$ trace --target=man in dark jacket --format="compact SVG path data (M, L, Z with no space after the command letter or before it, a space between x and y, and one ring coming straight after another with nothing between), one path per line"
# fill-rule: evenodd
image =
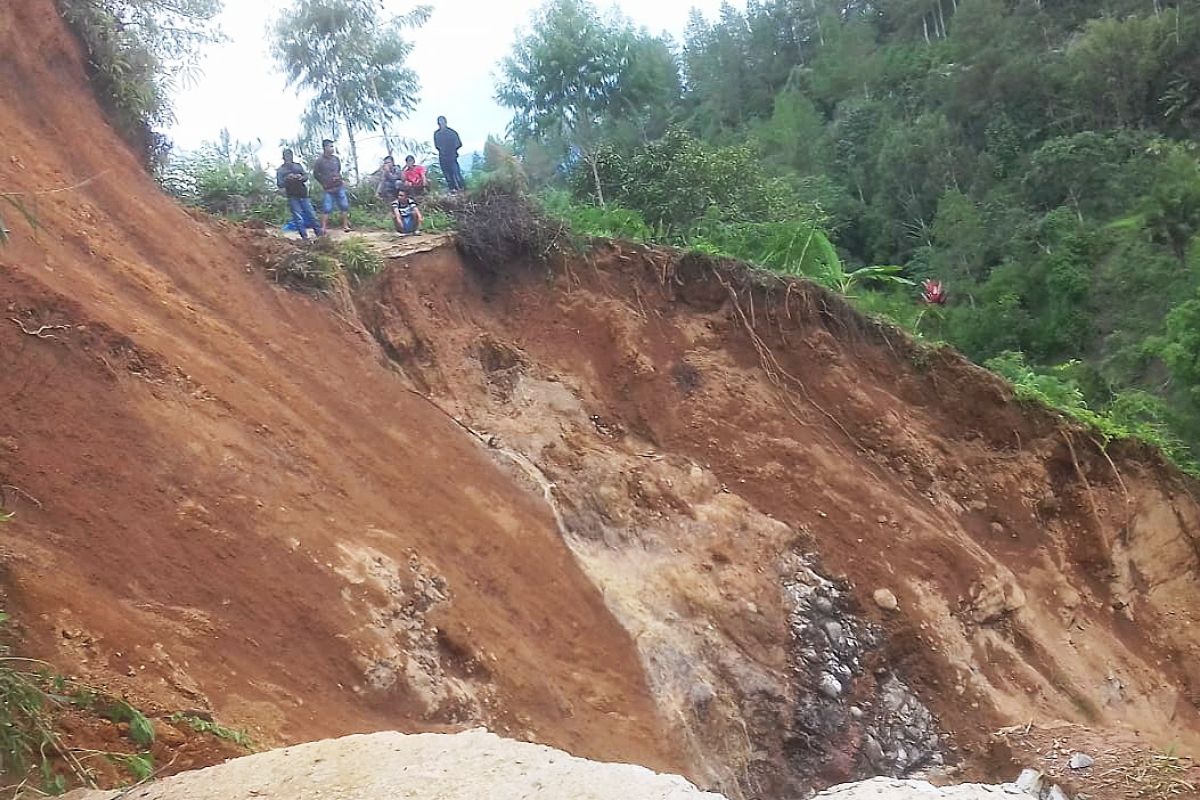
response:
M447 120L443 115L437 118L438 128L434 135L434 143L439 155L440 166L449 191L454 192L465 189L465 184L459 164L458 159L459 152L463 145L459 134L453 129L448 127Z
M303 167L294 161L294 155L292 149L285 149L282 154L284 164L277 169L277 186L285 192L293 222L301 238L307 240L309 229L313 230L317 237L324 236L324 230L317 220L315 210L309 196L308 183L308 176Z
M340 160L335 154L333 140L325 139L322 143L323 149L322 156L317 159L313 166L313 174L324 190L322 212L322 227L328 231L328 218L332 214L335 204L341 212L342 225L345 231L350 231L349 213L349 201L344 181L342 177Z

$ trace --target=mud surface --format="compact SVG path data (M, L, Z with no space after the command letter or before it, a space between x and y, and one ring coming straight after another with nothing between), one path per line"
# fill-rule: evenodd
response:
M81 679L153 707L205 710L268 746L378 729L428 729L479 721L505 733L551 743L579 754L681 770L683 760L662 726L633 642L561 539L543 502L515 489L512 478L453 423L407 390L371 338L328 303L281 289L268 281L237 230L191 217L161 193L108 126L88 91L77 46L62 26L51 0L0 4L0 127L5 130L0 187L23 196L39 227L4 209L13 240L0 253L0 477L7 509L15 514L0 539L0 584L24 654L42 657Z

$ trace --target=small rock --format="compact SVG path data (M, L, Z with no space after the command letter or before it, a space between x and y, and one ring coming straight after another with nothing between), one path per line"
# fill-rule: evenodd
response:
M1089 768L1094 765L1095 761L1090 755L1078 752L1071 756L1069 763L1070 768L1074 770L1080 770Z
M831 621L824 624L824 629L831 644L835 647L839 647L843 645L845 641L844 627L838 622Z
M873 736L868 736L864 738L863 751L869 763L877 767L881 766L885 760L883 751L877 740Z
M898 610L898 600L894 593L890 590L885 588L880 588L874 592L873 598L875 602L881 609L891 612Z
M1014 784L1019 789L1017 790L1036 797L1040 795L1042 786L1043 776L1039 771L1031 769L1024 769Z
M851 717L855 719L862 719L864 715L863 710L857 706L851 706L849 710Z
M999 536L1003 535L1005 532L1005 528L1001 523L997 522L991 522L990 528L993 534Z
M1047 800L1071 800L1059 786L1055 785L1050 790L1047 796Z
M818 596L813 602L814 608L823 614L830 615L834 613L834 606L831 600L822 596Z
M828 673L823 673L819 683L819 689L822 694L831 700L835 700L839 698L843 691L843 687L836 677Z

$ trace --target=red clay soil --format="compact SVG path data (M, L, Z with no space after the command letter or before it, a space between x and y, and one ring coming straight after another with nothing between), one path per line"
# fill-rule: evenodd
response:
M987 774L989 735L1001 726L1063 719L1092 726L1136 729L1157 747L1200 748L1200 512L1193 484L1146 450L1121 443L1102 451L1087 432L1066 427L1050 414L1018 405L1001 381L949 351L923 350L893 331L870 324L820 289L777 282L757 285L735 270L666 252L617 245L599 248L585 262L554 268L514 267L498 280L475 278L452 252L417 257L385 273L359 302L364 317L415 384L476 426L521 436L514 424L539 395L511 389L535 379L577 395L595 430L572 429L559 438L530 436L528 453L559 488L565 514L596 499L570 495L571 475L599 448L684 459L768 516L804 533L826 569L852 583L860 610L889 632L879 664L898 670L937 714L943 726ZM750 561L765 580L743 569L734 585L739 599L713 621L762 639L761 654L789 641L784 619L747 626L742 600L759 610L777 608L774 555L731 531L715 545L676 540L677 552L717 547L694 571L714 582L727 564ZM665 488L654 503L639 501L655 518L688 517ZM900 613L884 613L872 598L881 587L898 596ZM504 388L489 382L488 373L507 375Z
M991 741L991 753L995 767L1012 773L1027 768L1042 772L1047 785L1057 785L1073 797L1089 800L1169 800L1200 797L1200 764L1172 748L1164 749L1129 731L1111 731L1099 732L1064 723L1053 725L1017 726L996 732ZM1072 763L1078 753L1088 757Z
M79 48L62 24L51 0L0 3L0 130L4 130L0 191L17 194L39 222L35 230L5 205L12 240L0 253L0 465L6 510L16 513L0 539L0 586L26 652L113 693L162 708L209 709L225 724L246 726L259 742L296 742L354 731L427 728L478 720L585 755L681 769L680 757L661 726L629 635L617 624L560 539L547 508L521 491L450 421L405 390L368 336L320 303L267 282L231 229L192 218L161 193L103 118L85 82Z

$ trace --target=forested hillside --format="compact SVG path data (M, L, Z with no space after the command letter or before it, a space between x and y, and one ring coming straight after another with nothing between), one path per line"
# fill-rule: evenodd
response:
M1115 436L1131 433L1155 441L1184 466L1195 471L1200 429L1200 184L1195 137L1200 131L1200 8L1188 3L1154 0L750 0L744 12L726 4L716 20L693 12L683 42L656 37L579 0L554 0L539 12L501 70L498 98L515 110L511 139L522 170L494 142L485 165L493 174L519 171L537 187L559 187L548 200L581 231L669 241L813 276L931 341L947 341L1014 380L1022 394L1051 403ZM920 281L939 280L950 300L945 304L922 302Z

